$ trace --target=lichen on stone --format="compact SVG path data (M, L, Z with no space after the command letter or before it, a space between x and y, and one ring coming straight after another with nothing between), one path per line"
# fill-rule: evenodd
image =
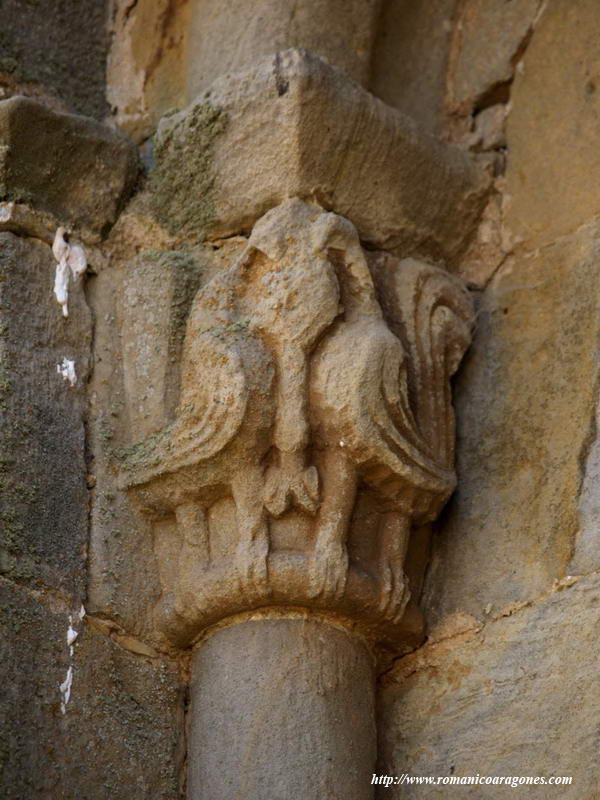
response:
M134 471L153 467L159 464L169 439L170 430L166 429L153 434L141 441L135 443L131 445L119 448L114 451L114 454L121 463L121 468L126 471Z
M214 192L215 177L212 167L213 149L216 138L225 130L227 119L224 112L206 100L195 105L188 111L173 115L163 122L154 140L156 166L150 176L149 184L154 208L158 218L174 235L180 234L196 240L202 239L208 226L215 217Z
M148 263L158 264L160 270L173 271L173 289L171 303L169 347L169 358L178 358L181 346L185 333L185 328L192 300L199 286L203 270L194 253L189 250L172 250L168 251L146 250L140 254L140 270ZM144 277L151 281L162 278L161 271L152 270L145 270Z

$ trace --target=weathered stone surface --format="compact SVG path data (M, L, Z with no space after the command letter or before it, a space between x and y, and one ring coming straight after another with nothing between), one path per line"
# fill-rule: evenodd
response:
M60 106L64 109L102 119L107 110L105 95L105 66L108 41L107 26L109 3L105 0L78 0L76 9L70 3L53 0L35 0L29 3L18 0L2 0L2 28L0 32L0 99L16 93L24 93Z
M184 107L192 98L186 94L187 65L186 53L188 45L189 19L194 2L183 0L152 0L133 3L129 0L114 0L112 5L111 44L108 52L106 93L116 124L138 142L152 134L160 117L171 109Z
M53 261L43 245L2 237L12 285L0 284L3 346L15 395L0 409L2 437L2 568L13 580L0 602L11 621L0 632L0 693L3 707L0 793L17 798L176 798L182 724L175 670L160 661L161 648L194 646L204 627L239 612L237 629L222 630L196 651L191 712L193 793L230 794L241 777L252 800L279 788L302 799L313 781L318 800L337 791L353 796L345 783L371 751L372 726L363 724L373 678L342 626L381 641L410 591L418 596L428 555L428 523L412 534L404 574L401 568L410 519L423 497L422 454L446 471L430 492L428 520L452 488L452 431L448 385L432 393L434 367L420 371L413 326L394 316L397 285L414 301L415 275L439 275L422 260L440 261L482 290L475 347L459 386L459 491L435 536L424 601L431 615L429 644L397 663L382 692L383 770L389 773L574 773L568 796L591 800L597 796L598 709L594 670L599 576L580 576L598 568L597 362L599 230L588 221L596 216L597 10L591 0L498 0L385 0L371 83L367 81L374 1L114 0L111 96L115 117L141 140L152 132L158 115L190 101L190 80L210 90L188 113L168 118L157 141L158 168L136 206L154 199L158 214L144 212L91 258L95 372L89 388L88 493L84 488L82 389L56 371L89 335L80 289L73 290L69 321L50 316ZM90 76L87 65L104 33L97 23L105 3L82 0L67 21L64 2L7 0L0 49L34 64L38 75L0 74L0 93L22 87L65 106ZM99 238L118 203L95 207L101 181L93 170L72 162L67 144L45 125L30 125L12 148L37 183L0 194L0 229L51 242L59 214ZM293 194L343 215L357 227L366 252L351 234L329 250L295 224L267 231L262 216ZM256 464L242 447L207 477L203 446L221 417L209 399L221 400L231 419L243 404L259 434L259 491L252 493ZM498 176L475 240L484 191L467 158L423 136L402 116L372 99L347 78L351 74L444 139L459 138ZM290 619L286 635L250 635L250 615L304 615L290 601L320 618L302 638ZM98 613L88 630L75 617L83 590L86 498L93 497L89 592L84 603ZM401 468L387 472L378 437L400 432ZM17 36L12 33L28 11L46 8L49 21ZM349 562L345 598L315 600L315 585L338 592ZM260 66L256 59L292 44L324 56L284 53ZM65 644L69 613L79 634L72 655ZM183 335L189 308L190 328L205 315L216 324ZM391 631L392 645L408 639L405 620ZM125 464L134 478L126 493L116 481ZM450 120L442 123L442 94L447 77ZM61 63L78 62L68 76L56 69L56 42ZM239 354L251 392L239 392ZM41 254L32 285L30 247ZM266 509L255 528L252 523L253 503ZM84 205L60 211L63 195ZM212 417L200 425L199 397ZM264 562L264 516L268 519L268 558ZM160 636L152 610L163 609ZM413 617L413 647L422 634ZM96 176L84 193L77 181ZM255 595L266 574L269 591ZM273 779L260 785L262 765ZM499 178L508 157L508 183ZM450 75L444 72L451 38Z
M501 269L480 299L474 342L455 387L458 428L458 486L434 545L428 592L434 619L462 610L479 617L489 603L497 610L514 601L528 600L550 586L567 568L579 523L578 495L581 484L581 459L587 454L594 417L598 371L600 230L595 222L533 254L519 253Z
M183 108L219 77L247 68L279 50L299 46L312 51L363 85L367 85L370 71L371 53L380 0L287 0L255 0L251 3L241 0L155 0L133 4L128 0L117 0L114 5L108 66L107 92L116 123L139 142L153 133L161 116L171 110ZM332 29L329 22L333 15L337 25Z
M600 62L596 45L600 32L600 18L595 0L582 0L576 4L563 0L550 3L539 22L523 60L523 71L516 76L512 91L512 109L507 122L509 154L506 178L506 220L515 237L526 241L531 248L542 246L561 236L573 231L599 213L600 205L597 189L597 176L600 170L600 153L597 146L598 119L600 112Z
M374 796L370 781L376 758L373 659L364 643L344 630L312 619L282 619L249 619L217 632L194 651L191 701L189 797L193 800L228 800L236 798L327 800L368 800Z
M448 75L449 104L452 110L468 112L482 103L487 106L494 92L512 79L516 63L535 22L537 13L543 5L542 0L514 0L489 3L484 0L467 0L459 5L460 11L455 29Z
M239 71L275 52L295 47L311 51L327 62L339 68L351 78L365 86L368 82L373 42L381 0L330 0L326 3L316 0L256 0L250 5L244 0L196 0L192 11L188 45L188 95L190 99L208 88L213 81L221 75ZM330 20L336 19L336 25L331 27Z
M584 474L579 497L579 507L580 523L569 569L570 574L583 574L600 570L600 440L599 436L600 426L600 405L596 410L595 420L590 426L588 442L584 443L588 446L588 451L585 459Z
M504 798L510 794L535 798L563 797L569 800L593 800L597 795L600 773L597 756L600 709L596 652L600 628L600 578L596 573L509 615L490 620L484 627L426 646L401 660L386 679L380 697L380 770L389 774L456 776L573 776L571 786L527 786L513 791L504 786L407 786L382 789L380 797L405 798Z
M137 176L137 158L134 146L127 139L104 126L84 117L55 112L28 98L15 97L0 103L0 197L4 200L24 201L38 210L49 212L62 222L87 229L97 234L114 222L118 211Z
M125 276L118 298L118 315L123 344L122 351L125 395L128 401L128 423L139 437L156 432L172 417L178 400L180 379L179 366L187 319L192 301L205 271L198 256L189 250L175 251L143 250Z
M89 629L78 617L76 607L69 616L68 609L48 595L35 595L4 582L0 582L0 795L7 800L40 800L47 798L82 800L134 798L178 799L182 755L182 694L176 671L168 663L132 655ZM78 633L71 655L66 637L69 627ZM67 701L65 693L70 670L70 695Z
M490 196L482 215L477 231L457 268L457 272L468 285L477 289L483 290L487 285L496 271L507 258L512 247L510 243L506 242L502 225L502 195L495 190Z
M436 517L454 487L454 423L448 383L470 341L471 301L462 283L434 266L377 253L369 265L350 221L294 198L269 211L258 221L240 257L197 292L191 306L182 352L180 397L173 422L121 451L121 489L127 489L140 510L140 527L151 519L162 590L157 622L168 641L187 647L205 627L237 612L268 605L308 606L354 619L383 640L403 644L403 616L409 597L403 566L412 521L423 524ZM136 324L129 331L132 352L137 348L143 365L167 361L159 346L151 356ZM148 312L126 296L129 318L148 328ZM148 382L131 380L129 406L145 409L145 398L137 395Z
M429 0L425 3L412 0L385 0L382 6L373 53L372 70L369 88L380 99L416 120L425 130L442 133L445 109L444 104L446 89L446 70L452 34L452 20L455 12L456 0Z
M183 238L219 237L250 230L257 218L274 205L291 196L315 197L353 222L366 242L403 256L416 253L454 260L465 246L485 200L487 180L466 155L422 132L412 120L378 101L331 66L305 51L289 50L272 57L248 71L220 79L186 111L162 119L156 142L157 165L152 182L157 215L174 233Z
M87 291L96 322L94 340L94 371L90 381L90 401L89 436L93 458L90 467L93 477L90 542L90 566L87 604L91 611L116 618L127 630L145 638L152 637L151 611L160 594L160 584L153 551L152 530L147 520L133 518L128 503L116 486L116 454L139 437L140 432L152 433L169 423L177 403L179 391L179 358L190 303L199 286L206 282L220 257L203 248L183 251L169 249L169 242L152 220L141 213L130 210L122 217L107 241L111 265L88 280Z
M89 371L91 321L80 281L70 283L70 316L65 320L52 291L56 263L49 246L2 232L0 242L0 572L14 580L38 582L80 597L85 583L84 567L87 542L87 497L84 432L85 385ZM73 362L76 378L74 386L64 374L65 360Z
M0 201L0 231L13 233L19 236L32 237L52 246L56 234L57 226L57 220L53 215L47 212L37 210L26 204L13 201Z

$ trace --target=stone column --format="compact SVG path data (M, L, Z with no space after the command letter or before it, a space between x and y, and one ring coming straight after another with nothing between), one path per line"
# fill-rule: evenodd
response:
M379 102L340 72L306 51L289 50L215 84L190 107L162 121L156 140L157 164L149 183L154 211L181 249L238 234L238 255L197 291L190 308L182 351L180 400L172 422L121 452L120 486L166 546L156 548L162 587L153 620L167 646L193 650L188 761L190 799L372 798L371 777L375 760L373 651L398 652L420 640L419 613L403 570L412 527L433 520L456 485L453 467L454 429L449 383L471 338L472 308L466 288L439 265L460 255L485 198L486 182L465 155L421 134L411 121Z
M244 797L361 800L372 796L371 780L376 758L376 736L374 712L374 660L368 643L343 628L308 616L275 616L245 620L219 630L198 646L194 653L191 701L194 708L189 730L189 797L221 800Z

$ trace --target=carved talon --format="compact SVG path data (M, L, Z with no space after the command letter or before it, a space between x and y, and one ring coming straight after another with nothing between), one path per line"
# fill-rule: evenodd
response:
M310 573L310 583L309 596L316 599L329 600L339 600L343 596L346 587L348 568L348 556L344 546L324 550L318 547L313 555Z
M318 508L319 500L319 476L316 466L310 466L302 473L301 483L293 485L293 490L297 503L301 508L309 513L314 514Z
M238 547L235 557L234 569L240 593L248 601L253 602L268 595L269 591L267 557L267 550L255 545L250 548L244 547Z
M403 614L409 595L409 591L404 571L401 565L395 565L388 561L382 563L380 576L381 586L379 609L382 614L395 623L399 622Z
M294 505L300 509L312 515L316 512L319 504L319 476L316 466L311 466L305 469L299 466L298 454L282 454L282 465L278 467L273 467L268 471L265 483L264 500L265 507L276 518L281 516L289 507Z
M277 518L281 516L286 510L288 503L288 487L282 483L280 479L279 470L273 469L268 472L265 483L264 500L265 506L271 515Z

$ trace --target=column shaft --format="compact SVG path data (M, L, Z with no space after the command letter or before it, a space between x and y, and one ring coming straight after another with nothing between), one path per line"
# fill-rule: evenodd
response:
M198 647L193 657L191 694L188 797L192 800L342 800L368 800L374 796L371 781L375 766L376 742L373 659L364 642L348 632L317 620L292 618L251 619L220 630Z

